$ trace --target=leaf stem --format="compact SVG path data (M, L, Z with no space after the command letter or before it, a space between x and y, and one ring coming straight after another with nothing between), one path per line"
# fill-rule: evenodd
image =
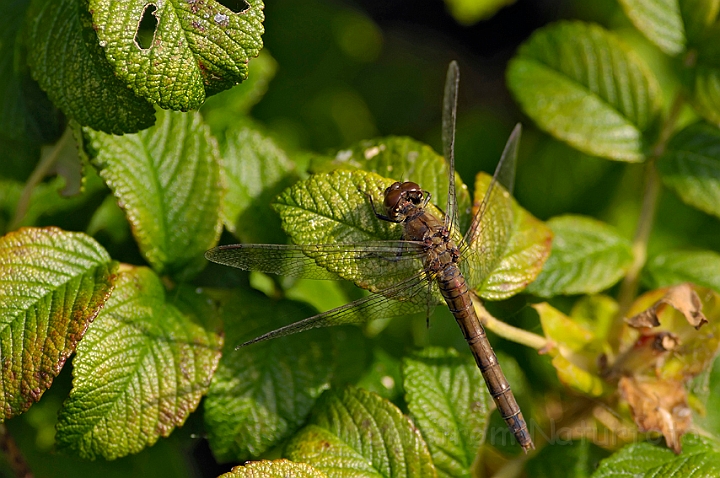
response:
M679 91L675 97L669 112L662 126L658 139L652 148L645 166L644 180L645 184L640 214L632 246L634 259L621 285L618 297L618 311L612 328L608 336L612 346L617 344L624 319L638 292L640 275L647 258L647 246L654 222L657 205L661 190L660 180L656 167L656 162L664 153L668 142L676 126L685 101L684 95Z
M72 136L72 130L68 126L62 136L52 148L50 152L42 157L40 161L25 184L16 208L15 214L9 226L9 230L14 230L18 228L22 222L30 206L32 194L37 185L45 178L59 157L60 153L67 141L71 140Z
M472 300L475 311L484 327L501 337L506 339L529 347L538 350L546 347L547 341L545 337L527 331L510 325L495 318L486 310L478 298L473 296Z
M15 477L22 478L32 478L33 475L23 455L4 424L0 424L0 449L4 455L6 461L12 469Z

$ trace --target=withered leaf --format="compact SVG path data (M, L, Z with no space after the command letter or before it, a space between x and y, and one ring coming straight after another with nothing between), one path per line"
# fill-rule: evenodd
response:
M691 412L687 402L687 396L684 386L679 382L671 380L658 380L652 379L644 380L631 377L622 377L619 382L619 390L622 396L630 405L633 418L641 432L656 431L662 433L668 446L678 455L681 450L681 438L688 430L691 424Z
M702 305L699 296L692 288L690 284L686 283L669 288L663 298L654 303L651 307L636 315L626 320L629 325L636 328L649 327L656 327L660 325L658 316L667 305L672 307L683 314L689 323L694 327L698 329L708 321L702 312Z

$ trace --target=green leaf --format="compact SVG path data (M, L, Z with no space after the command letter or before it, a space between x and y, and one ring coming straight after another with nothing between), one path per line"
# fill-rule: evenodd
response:
M497 13L497 11L506 6L515 3L515 0L445 0L446 7L458 23L469 26L479 21L488 19Z
M217 146L199 115L170 112L159 112L157 125L134 135L114 136L87 130L95 156L92 161L125 211L143 255L159 274L178 274L184 277L192 275L206 265L202 253L214 245L221 230L220 209L221 189Z
M241 84L230 89L208 98L200 111L215 135L221 138L223 131L236 127L240 123L249 121L249 114L252 107L260 101L267 91L269 83L275 75L277 68L277 62L266 50L262 50L257 58L251 60L248 65L249 69L248 79Z
M212 331L208 331L180 312L165 295L165 290L160 280L149 268L127 266L120 273L115 291L78 348L73 364L73 388L59 415L56 440L59 449L69 451L85 459L104 458L110 460L137 452L155 443L160 436L168 436L176 426L181 426L206 392L220 357L222 338Z
M207 96L229 88L247 78L247 64L250 58L257 56L262 46L261 36L264 31L262 24L264 6L261 0L246 0L246 10L234 12L217 1L191 2L169 1L150 4L144 1L128 0L90 0L89 5L100 46L104 48L106 57L113 67L116 75L139 96L165 109L186 110L199 108ZM145 45L138 33L144 20L156 23L151 38Z
M680 0L619 0L626 14L637 28L663 51L670 55L676 55L684 51L686 44L686 38L680 4Z
M151 126L155 120L153 107L144 99L137 96L116 77L104 56L103 50L98 43L90 14L82 8L82 3L75 0L36 0L28 17L33 19L30 28L30 49L28 61L32 69L33 75L52 101L68 116L84 126L114 134L131 133Z
M587 217L572 215L566 215L553 218L547 223L553 231L554 237L551 254L537 280L527 288L527 292L543 297L552 297L556 295L587 294L594 294L612 286L625 274L633 259L631 244L612 227L599 221Z
M111 292L116 265L101 246L86 234L65 232L57 228L34 229L25 228L0 238L0 358L2 362L1 393L3 418L7 419L26 411L50 386L90 324L103 306Z
M304 428L288 443L286 454L292 460L308 463L321 471L333 476L376 477L437 477L429 451L419 432L407 418L391 403L372 393L359 389L349 387L338 391L332 390L325 393L318 402L309 425Z
M711 124L720 124L720 60L720 29L716 26L707 31L701 38L697 47L697 57L693 68L689 69L687 74L682 77L683 81L690 93L692 103L696 111Z
M671 139L664 154L657 163L658 170L665 184L671 189L686 203L709 214L720 217L720 131L717 127L702 123L697 123L682 130Z
M669 449L644 442L627 445L607 459L602 462L591 478L609 478L635 476L643 476L661 478L677 476L720 476L720 446L714 439L685 434L683 438L683 452L677 455Z
M681 0L679 4L688 42L692 46L702 47L703 39L704 35L715 22L720 11L720 0Z
M482 376L474 361L468 357L462 357L453 349L428 348L403 360L404 387L409 410L429 447L439 477L471 477L471 469L480 446L484 441L489 415L494 406L485 386Z
M601 459L607 457L608 452L587 440L570 440L564 437L554 436L551 446L545 446L534 456L528 461L526 469L527 475L536 478L589 478ZM562 466L557 465L562 462Z
M311 311L300 303L286 300L274 301L259 293L251 294L237 292L223 308L223 320L226 326L226 347L204 404L205 412L205 423L211 448L218 461L246 460L260 455L294 433L304 422L320 394L327 386L334 368L334 349L328 330L315 330L297 337L274 340L236 349L239 344L268 330L312 315Z
M689 282L710 288L720 293L720 254L713 251L669 251L657 255L649 260L645 269L645 281L653 288L663 287L675 285L685 282Z
M413 181L431 194L431 202L442 210L446 208L448 189L448 162L427 145L408 137L386 137L361 141L337 153L332 161L323 164L324 157L316 158L312 165L312 172L327 171L335 169L358 169L379 174L381 176L399 181ZM456 173L456 195L460 230L464 232L470 223L470 194L460 178ZM377 193L384 193L384 188ZM382 204L381 200L378 207Z
M297 463L283 459L271 461L249 462L244 465L233 468L231 472L226 473L217 478L255 478L259 477L268 478L327 478L327 475L304 463Z
M502 198L491 203L482 220L482 229L469 248L477 253L473 258L482 264L470 264L468 283L482 298L490 300L500 300L508 298L520 292L537 277L549 255L552 241L552 231L541 221L537 219L524 209L498 184L493 194ZM476 176L475 189L475 205L480 204L491 181L491 177L483 172Z
M296 180L294 165L285 154L271 139L264 136L258 131L247 127L239 129L231 129L227 131L222 149L224 172L223 176L226 192L222 204L223 221L227 229L237 236L243 243L273 243L284 242L284 237L278 217L271 209L271 202L276 196ZM256 226L263 223L263 227Z
M523 109L543 130L586 153L611 159L636 162L644 159L645 142L643 134L653 123L658 111L660 97L658 84L645 64L611 33L595 25L576 22L560 22L538 30L522 46L508 66L507 75L508 86Z

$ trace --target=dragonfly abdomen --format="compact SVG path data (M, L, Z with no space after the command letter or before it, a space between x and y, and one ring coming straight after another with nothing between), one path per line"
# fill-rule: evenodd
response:
M438 274L437 278L439 289L460 327L486 383L488 390L505 422L516 438L518 442L526 451L534 446L525 421L519 406L516 401L509 384L503 373L483 327L473 307L471 294L464 278L458 267L453 264L446 267Z

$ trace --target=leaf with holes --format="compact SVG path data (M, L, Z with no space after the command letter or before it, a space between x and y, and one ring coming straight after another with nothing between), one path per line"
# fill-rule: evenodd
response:
M97 41L90 14L80 8L75 0L34 1L29 17L33 19L31 24L30 54L28 60L35 78L55 104L67 115L83 125L98 130L116 134L131 133L151 126L155 120L153 107L144 99L137 96L116 77Z
M86 459L104 458L113 459L137 452L155 443L160 436L168 436L176 426L180 426L196 407L208 388L210 380L219 360L222 340L216 333L207 330L179 311L165 296L165 291L159 278L148 268L127 267L121 271L115 291L79 347L73 363L73 388L59 415L56 440L59 449L69 451Z
M50 386L90 324L103 306L111 291L116 265L101 246L86 234L65 232L55 228L38 229L25 228L0 238L0 359L2 366L2 383L0 394L4 419L10 418L27 410Z
M528 292L543 297L550 297L563 294L595 294L615 284L629 268L633 258L631 245L629 241L618 234L614 228L599 221L587 217L572 215L566 215L553 218L547 222L553 232L554 238L550 256L536 281L527 288Z
M406 400L410 411L427 444L440 477L453 477L470 476L473 463L480 446L484 441L489 415L494 406L485 386L482 376L474 361L468 357L461 357L452 349L428 348L403 360L403 386L406 391Z
M670 188L686 203L709 214L720 217L720 131L717 127L704 123L697 123L682 130L671 139L664 154L657 163L658 170L665 184Z
M408 418L404 416L396 406L376 395L361 389L348 387L338 391L332 390L325 393L317 403L309 425L302 429L287 445L286 454L291 460L307 463L319 470L333 476L431 477L437 476L429 451L419 432Z
M649 260L644 271L645 272L644 281L654 288L671 286L686 282L691 282L695 284L710 288L720 293L720 256L717 252L697 250L698 251L669 251L656 255Z
M191 276L206 265L201 253L215 244L221 231L220 210L221 187L217 146L198 114L186 114L175 112L158 112L158 121L155 126L134 135L117 136L86 130L90 138L90 151L95 157L91 160L125 211L143 255L159 274L177 274L181 278Z
M223 320L225 324L226 347L204 404L206 428L211 449L219 461L241 461L259 456L296 431L306 419L321 392L326 388L334 367L334 349L328 330L309 331L302 338L294 337L275 340L236 349L238 345L273 327L278 327L293 319L299 320L313 314L300 303L287 300L273 301L262 294L237 291L223 307Z
M508 86L522 108L543 130L588 154L624 161L643 161L646 147L644 133L653 125L659 109L660 91L656 80L643 62L611 33L598 26L579 22L558 22L535 32L521 47L508 66L507 75Z
M100 46L104 48L106 57L113 67L116 75L139 96L163 108L186 111L199 108L207 96L229 88L247 78L247 65L250 58L257 56L262 46L264 6L261 0L249 0L237 3L241 6L235 12L215 0L163 1L151 2L132 0L90 0L89 5Z
M256 478L260 477L267 478L327 478L327 475L304 463L297 463L283 459L279 460L252 462L233 468L230 472L221 475L217 478Z

